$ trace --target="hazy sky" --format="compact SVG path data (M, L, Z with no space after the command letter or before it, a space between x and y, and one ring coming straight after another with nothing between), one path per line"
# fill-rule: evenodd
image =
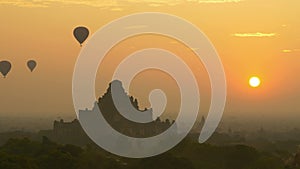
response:
M228 84L228 94L225 115L261 115L265 116L282 115L298 115L300 108L300 82L299 78L300 66L300 23L299 16L300 0L156 0L91 1L59 0L33 0L29 1L17 0L0 0L0 35L0 60L9 60L14 66L6 79L0 78L0 115L25 115L46 116L75 115L72 102L72 76L75 63L81 49L71 33L76 26L82 25L87 26L92 34L104 25L113 20L128 14L140 12L163 12L179 16L191 22L200 28L211 40L219 53L224 66ZM205 111L209 102L209 84L205 70L199 61L191 59L193 52L170 38L146 35L142 36L129 38L111 50L101 68L105 71L104 76L98 76L96 94L101 96L107 86L109 74L117 63L119 59L136 50L148 47L160 47L178 54L191 66L199 82L203 109ZM178 92L171 78L159 72L144 72L133 81L130 93L141 99L143 105L147 107L147 92L154 87L159 87L166 90L168 97L173 98L174 104L169 111L175 111L178 100ZM259 76L263 82L259 88L249 88L248 79L253 75ZM32 73L25 67L28 59L35 59L38 63L36 70ZM162 78L164 83L156 78ZM148 79L147 86L143 86Z

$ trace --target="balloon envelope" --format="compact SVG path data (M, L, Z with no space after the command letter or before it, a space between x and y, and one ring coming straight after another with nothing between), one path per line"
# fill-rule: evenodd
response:
M87 38L89 34L89 30L85 27L79 26L81 27L76 27L73 32L73 34L76 39L80 44L81 46L82 44Z
M37 64L36 61L32 60L29 60L27 63L27 65L31 72L34 70Z
M0 64L0 71L3 76L6 77L6 75L10 72L11 68L11 63L8 61L1 61Z

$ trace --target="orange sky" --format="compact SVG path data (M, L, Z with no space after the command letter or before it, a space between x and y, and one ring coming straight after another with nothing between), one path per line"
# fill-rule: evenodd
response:
M296 0L196 0L161 0L87 1L63 0L9 1L1 0L0 5L0 19L1 23L0 30L1 35L0 42L0 60L8 60L12 62L13 68L6 79L0 78L0 115L35 115L39 116L50 115L58 116L67 114L76 116L73 109L71 89L73 70L76 60L81 49L72 36L72 30L79 25L87 26L92 33L111 21L125 15L140 12L164 12L179 16L191 22L200 28L211 40L219 53L224 66L228 84L228 94L225 115L278 115L283 114L296 115L300 109L299 103L300 93L300 81L298 77L300 58L300 22L299 17L300 1ZM144 36L129 39L114 49L126 55L126 43L134 44L136 49L153 45L145 43L145 39L157 42L156 45L181 54L183 58L187 58L180 44L164 43L171 40L155 37ZM201 97L204 112L209 102L209 84L206 73L201 64L190 61L192 69L202 68L195 72L200 86ZM146 91L150 91L151 85L141 92L137 87L142 85L142 81L148 80L163 88L167 88L153 79L153 73L147 72L138 76L132 85L132 94L140 97L145 102ZM263 84L258 88L253 89L248 86L248 78L254 74L260 77ZM26 69L26 62L29 58L37 60L38 66L35 72L31 73ZM101 95L106 86L106 82L102 82L98 77L96 93ZM169 79L164 75L157 75L158 78ZM107 59L108 63L115 63L114 60ZM174 93L168 91L171 98ZM111 55L116 56L112 50ZM173 80L167 80L171 84Z

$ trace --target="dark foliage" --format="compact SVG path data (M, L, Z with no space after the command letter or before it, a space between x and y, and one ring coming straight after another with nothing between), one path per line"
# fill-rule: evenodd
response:
M190 140L185 140L172 150L161 155L153 157L141 159L133 159L121 158L108 153L101 149L93 145L89 145L84 147L80 147L72 145L65 145L57 144L45 137L42 142L36 142L25 138L23 139L11 139L0 148L0 168L3 169L155 169L226 169L250 169L254 168L261 169L285 169L283 160L278 156L271 154L259 152L255 149L244 145L222 146L214 146L207 144L199 144ZM291 166L285 166L287 167L291 168Z

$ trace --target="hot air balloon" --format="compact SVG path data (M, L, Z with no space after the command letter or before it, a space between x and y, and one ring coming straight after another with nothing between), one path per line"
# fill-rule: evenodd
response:
M80 44L81 47L82 45L82 44L87 38L89 34L89 30L85 27L79 26L81 27L76 27L73 32L73 34L76 39Z
M37 65L36 61L32 60L29 60L27 63L27 65L31 72L34 70Z
M11 63L8 61L1 61L0 64L0 71L4 78L5 78L8 73L10 72L11 68Z

